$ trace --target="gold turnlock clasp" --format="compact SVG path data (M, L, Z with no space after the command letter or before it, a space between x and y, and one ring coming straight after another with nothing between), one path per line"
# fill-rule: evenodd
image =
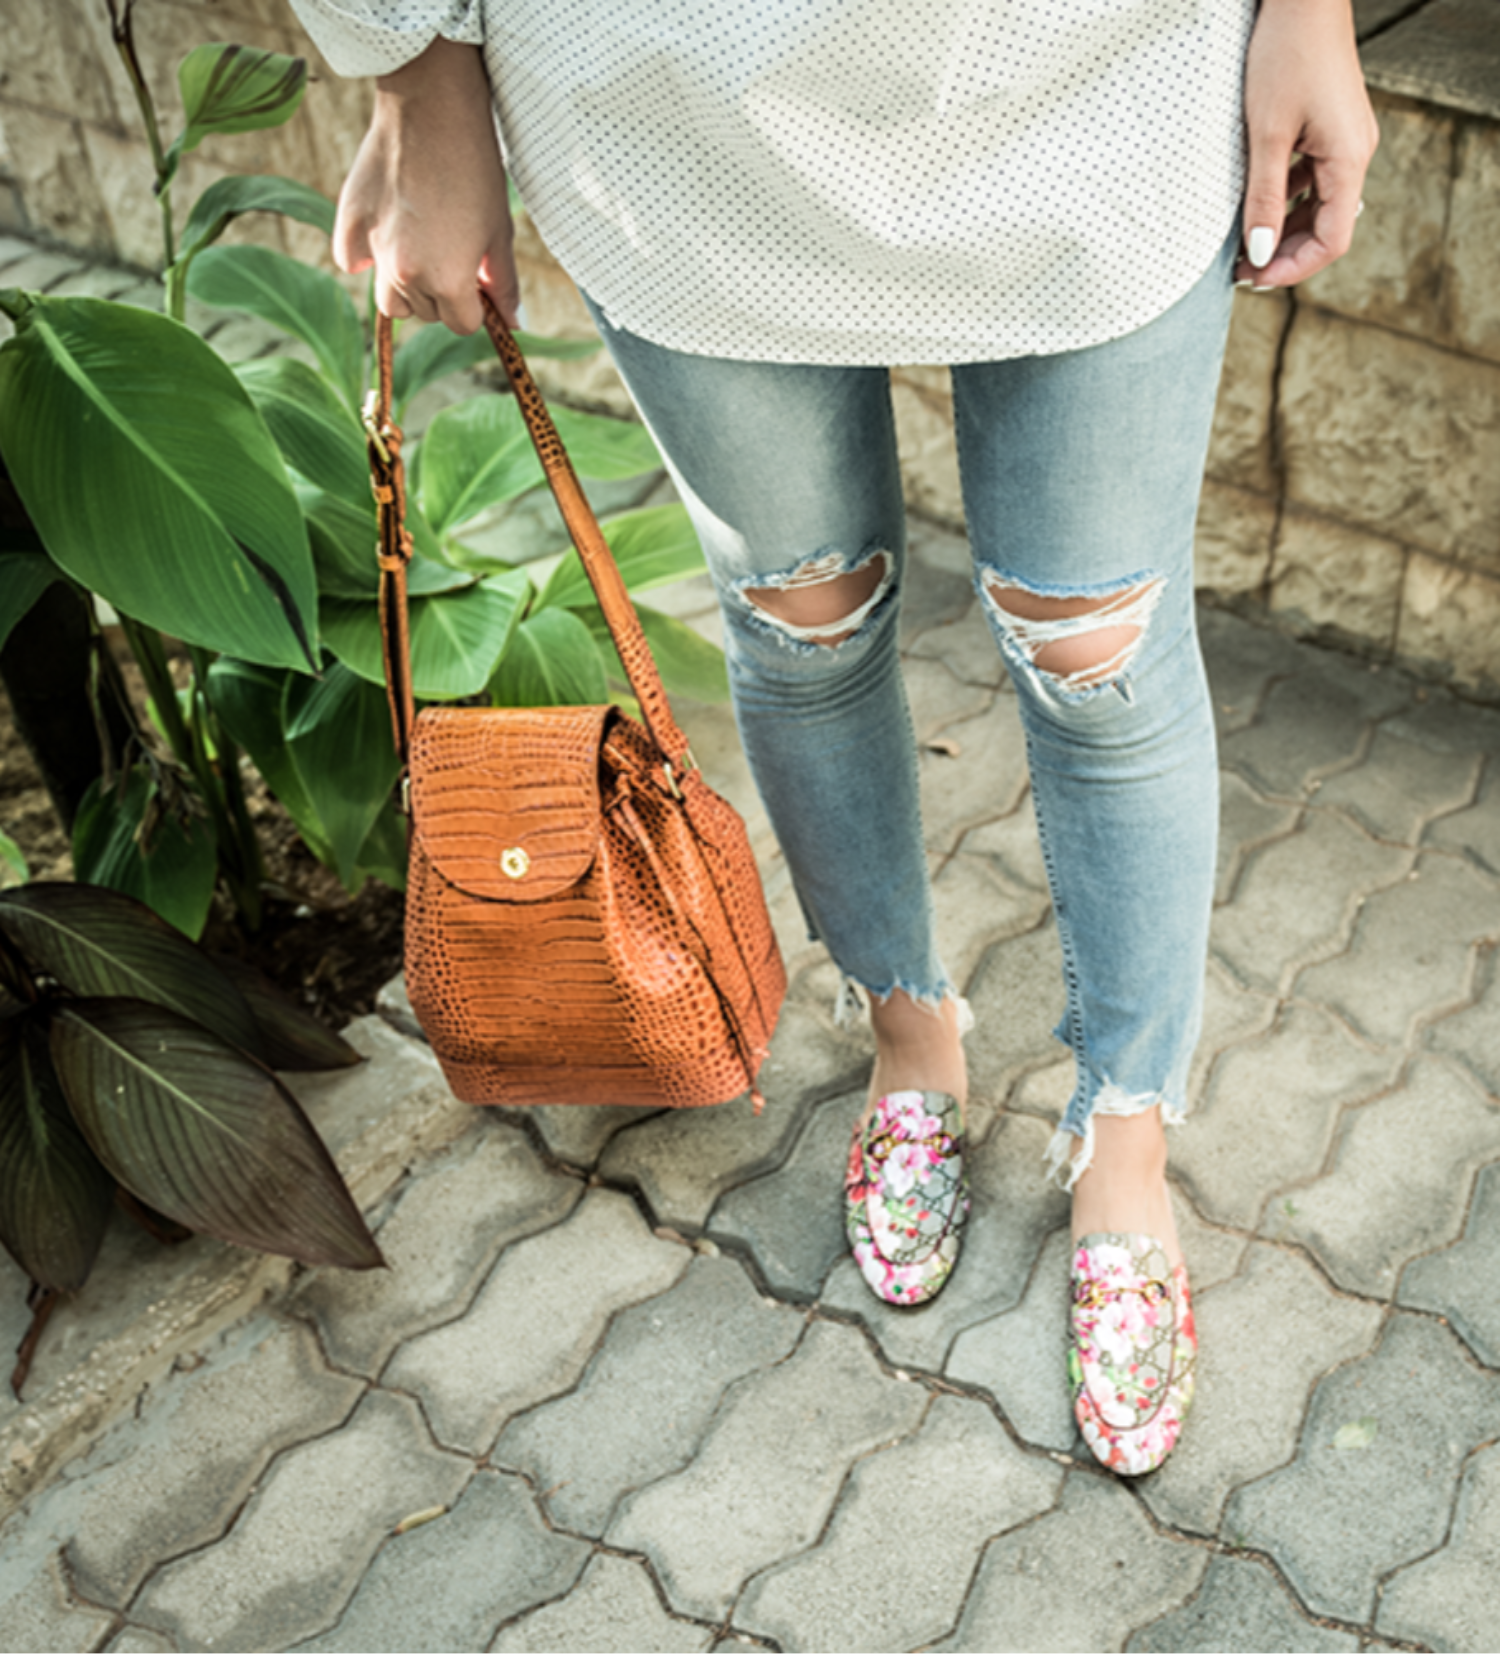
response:
M510 879L522 879L528 871L531 863L530 855L521 847L517 846L505 849L500 858L500 866L503 873Z

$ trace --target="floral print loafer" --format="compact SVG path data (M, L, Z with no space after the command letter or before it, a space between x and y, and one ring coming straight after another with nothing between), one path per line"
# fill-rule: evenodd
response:
M1078 1240L1073 1252L1068 1365L1075 1417L1086 1442L1100 1463L1122 1475L1135 1476L1157 1469L1174 1447L1193 1399L1197 1350L1189 1284L1184 1266L1170 1267L1161 1242L1144 1235L1098 1233Z
M854 1133L845 1183L847 1233L853 1255L867 1284L878 1297L893 1305L917 1305L932 1299L946 1283L957 1260L961 1234L971 1204L964 1169L960 1109L955 1099L943 1093L904 1089L879 1098L868 1124Z

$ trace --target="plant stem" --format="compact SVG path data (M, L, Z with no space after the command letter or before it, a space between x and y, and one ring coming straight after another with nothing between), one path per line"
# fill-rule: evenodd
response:
M174 168L169 165L163 146L153 98L144 76L134 42L132 17L134 0L123 0L123 12L117 7L117 0L106 0L110 17L112 38L122 60L143 120L156 174L155 188L161 217L164 249L164 268L170 270L175 260L175 243L170 185ZM181 321L185 295L180 295L178 307L167 311Z
M220 862L247 930L258 931L262 917L261 889L264 872L259 840L248 812L240 769L240 749L215 712L206 691L212 660L210 652L198 646L189 646L194 668L194 718L200 742L209 741L217 758L211 765L204 750L204 763L218 782L223 816Z

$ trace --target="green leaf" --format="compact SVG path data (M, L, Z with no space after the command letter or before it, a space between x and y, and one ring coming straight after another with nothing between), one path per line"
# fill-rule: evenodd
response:
M259 1047L258 1029L243 997L215 968L204 954L145 905L128 895L98 887L58 882L39 882L0 893L0 929L33 966L77 995L127 995L173 1009L253 1054Z
M0 553L0 650L15 628L45 591L56 581L64 578L63 573L45 553Z
M496 706L533 707L556 705L601 705L609 699L603 660L585 622L569 610L553 609L538 612L520 624L491 682L490 693Z
M489 508L539 485L545 478L518 407L511 397L479 397L441 411L432 421L420 444L420 464L413 473L413 487L428 522L439 537Z
M406 819L398 810L393 802L388 802L378 817L358 854L355 879L362 884L364 877L373 877L399 891L405 889L408 857L408 828Z
M0 447L18 493L55 563L122 613L189 643L277 665L313 664L316 586L306 530L280 454L261 416L226 364L190 329L150 311L98 300L35 298L0 353Z
M447 375L468 369L494 359L494 351L487 333L482 330L467 336L457 335L441 324L428 324L409 331L404 328L393 358L392 397L394 414L398 423L403 419L406 405L417 392Z
M374 503L367 490L363 501L351 501L308 484L299 484L296 491L305 514L321 591L325 597L374 599L378 591L377 524ZM452 566L428 529L419 511L409 500L406 523L416 549L406 571L409 596L456 590L473 585L475 574Z
M286 745L283 711L288 684L298 676L283 670L265 668L222 656L212 664L205 689L215 713L237 745L247 752L271 791L287 811L305 842L319 860L329 865L333 856L323 824Z
M227 1241L315 1263L362 1268L381 1264L380 1254L326 1149L292 1096L271 1072L185 1018L139 1000L87 998L58 1005L51 1026L52 1056L69 1106L95 1153L114 1176L142 1201L179 1223Z
M82 1287L93 1265L113 1203L114 1183L73 1121L56 1078L39 1021L29 1011L0 1019L0 1240L30 1278L61 1293Z
M363 336L353 303L333 276L272 249L249 245L210 247L193 260L188 279L188 292L207 305L244 311L264 319L307 344L351 410L359 410L363 386Z
M0 884L10 884L25 883L29 878L29 867L25 856L18 844L7 834L0 830Z
M601 339L597 337L580 339L556 338L520 330L513 330L513 337L527 358L537 357L565 360L575 360L596 354L603 348Z
M730 694L727 671L722 650L676 618L635 603L635 609L667 693L709 703L726 702ZM573 612L584 620L608 664L609 677L623 683L628 683L603 614L596 604Z
M487 684L509 641L531 591L529 578L523 569L485 577L460 591L413 598L409 608L413 684L416 695L424 699L449 700L476 694ZM326 644L344 665L371 683L385 683L378 614L373 603L327 598L321 610Z
M287 465L317 488L360 508L373 531L374 511L364 440L359 422L327 380L304 362L289 357L274 357L235 365L234 372L261 413ZM367 547L366 558L373 563L373 554Z
M235 217L251 211L272 211L310 225L331 236L335 217L335 204L320 192L298 181L274 175L231 174L212 182L197 198L179 237L178 264L189 261L218 239Z
M233 44L210 43L191 50L179 65L178 78L184 109L185 129L172 148L177 155L190 152L210 133L229 134L269 128L283 124L296 111L305 90L308 71L305 59Z
M1348 1421L1337 1430L1332 1439L1332 1447L1340 1451L1363 1450L1371 1446L1378 1434L1378 1420L1373 1416L1367 1416L1356 1420Z
M156 799L151 774L143 767L135 767L122 779L123 787L103 788L98 780L91 783L80 803L73 829L72 848L76 877L82 883L106 887L140 899L183 934L197 940L208 917L217 877L216 841L210 824L201 815L183 819Z
M273 1069L293 1072L320 1071L353 1066L363 1061L361 1054L338 1034L330 1030L250 964L231 955L215 955L215 964L240 989L251 1009L263 1037L263 1060Z
M639 422L557 407L551 410L553 420L575 470L580 476L603 480L627 478L660 468L663 462L650 433Z
M399 760L394 750L390 716L385 693L335 661L318 681L297 678L288 683L284 713L288 746L302 786L324 828L336 870L347 883L352 875L356 859L399 774Z
M627 587L634 594L702 572L705 567L702 551L685 509L677 504L624 513L600 525ZM581 608L595 601L576 550L564 555L538 598L538 608L553 607Z

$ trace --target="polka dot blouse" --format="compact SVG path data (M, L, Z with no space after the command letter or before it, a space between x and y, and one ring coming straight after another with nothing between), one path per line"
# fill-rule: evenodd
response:
M1255 0L292 0L320 48L341 74L384 74L414 57L437 35L483 46L509 169L551 251L616 325L672 348L722 357L843 365L967 362L1063 351L1121 336L1159 315L1194 284L1234 227L1244 180L1242 74Z

